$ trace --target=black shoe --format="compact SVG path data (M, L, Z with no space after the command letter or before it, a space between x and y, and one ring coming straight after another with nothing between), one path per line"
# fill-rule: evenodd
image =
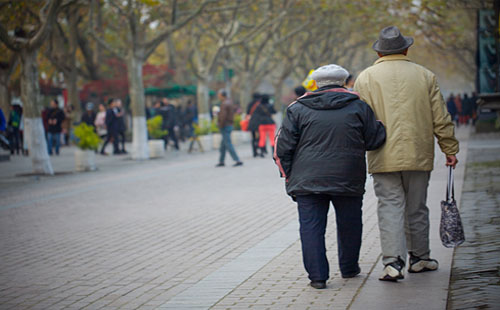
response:
M413 255L410 252L410 262L408 270L408 272L413 273L417 273L430 271L434 271L438 269L439 265L438 261L434 259L422 259L418 257Z
M242 166L243 164L243 162L239 161L240 162L236 162L233 166L233 167Z
M109 154L105 152L100 152L101 155L107 156Z
M404 279L404 261L399 257L398 256L398 260L389 264L385 265L382 275L378 279L382 281L387 281L396 282L401 279Z
M215 166L216 167L223 167L226 165L224 163L220 163Z
M311 281L310 284L310 286L316 289L325 289L326 287L326 281Z
M127 154L129 153L125 150L123 150L119 153L123 154Z
M348 278L352 278L357 276L361 271L360 267L358 266L356 271L354 272L344 274L340 275L345 279Z

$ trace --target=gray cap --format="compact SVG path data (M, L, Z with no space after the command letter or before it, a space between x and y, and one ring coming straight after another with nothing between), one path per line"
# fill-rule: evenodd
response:
M87 110L93 110L94 106L94 103L90 102L87 102L86 107Z
M400 31L396 26L390 26L381 30L379 35L379 39L373 44L372 48L376 51L382 54L397 54L402 52L412 45L414 41L413 38L403 36Z
M330 85L334 85L343 86L349 74L347 70L340 66L335 64L330 64L317 68L311 75L311 79L315 80L317 85L319 88L325 86Z

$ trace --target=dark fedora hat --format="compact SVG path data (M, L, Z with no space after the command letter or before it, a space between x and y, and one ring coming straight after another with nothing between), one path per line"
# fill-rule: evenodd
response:
M379 35L379 39L373 44L372 48L377 52L384 54L396 54L402 52L413 44L414 41L412 37L407 37L402 35L399 29L395 26L390 26L381 30Z

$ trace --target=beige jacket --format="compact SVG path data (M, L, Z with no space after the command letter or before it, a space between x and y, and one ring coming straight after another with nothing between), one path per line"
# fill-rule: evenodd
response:
M434 154L434 137L435 135L442 152L448 155L453 155L459 152L459 144L454 135L454 126L442 96L435 76L432 72L421 66L414 63L406 56L400 54L384 56L378 59L374 65L364 70L357 79L354 88L360 95L361 99L370 105L378 119L382 121L386 127L387 136L385 145L377 150L368 152L369 173L377 173L401 171L429 171L433 170Z

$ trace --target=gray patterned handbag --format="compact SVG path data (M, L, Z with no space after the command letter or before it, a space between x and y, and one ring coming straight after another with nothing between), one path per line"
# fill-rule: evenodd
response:
M446 201L441 201L441 207L440 236L443 245L448 248L456 247L463 243L465 239L462 223L459 212L454 196L454 184L453 169L450 165L449 170L446 195Z

